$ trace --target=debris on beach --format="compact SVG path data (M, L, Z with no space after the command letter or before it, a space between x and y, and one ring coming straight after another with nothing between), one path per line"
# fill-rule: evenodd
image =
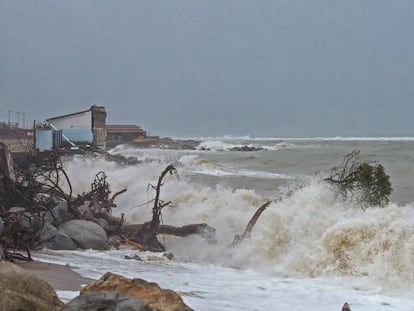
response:
M128 190L125 188L113 193L107 180L107 175L102 171L97 173L88 191L77 195L73 193L71 181L64 169L63 156L57 152L52 152L30 155L14 164L6 145L0 145L0 258L7 260L31 260L30 251L43 248L58 250L93 249L108 250L112 247L117 248L123 245L136 250L155 252L166 252L165 245L158 240L158 235L172 235L182 237L196 234L203 238L209 243L213 244L217 242L216 229L205 223L188 224L179 227L161 223L162 211L173 202L161 199L161 190L167 175L177 174L176 164L169 164L161 173L156 184L149 186L156 192L152 204L152 218L142 223L126 223L123 213L118 217L112 214L112 210L117 207L115 200ZM237 235L230 246L235 247L249 236L258 218L271 202L266 202L256 212L241 235ZM97 152L94 156L104 156L120 165L135 165L140 162L121 156L111 156L103 152ZM84 156L90 156L91 151L85 151ZM166 258L174 258L173 254ZM67 190L62 188L65 183Z

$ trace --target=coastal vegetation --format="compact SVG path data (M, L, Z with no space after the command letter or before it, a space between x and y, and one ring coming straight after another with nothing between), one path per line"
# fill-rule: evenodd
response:
M345 156L341 165L333 168L330 176L324 179L328 182L337 186L340 193L345 196L349 197L349 196L357 198L359 205L364 209L371 206L379 206L383 207L389 203L389 197L393 189L391 184L389 175L386 174L384 168L381 164L373 163L361 160L359 150L355 150Z

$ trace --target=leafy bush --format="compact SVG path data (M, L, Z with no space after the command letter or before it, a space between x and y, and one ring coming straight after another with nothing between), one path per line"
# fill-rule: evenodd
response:
M391 184L389 175L386 174L382 165L370 163L365 161L361 162L358 158L360 151L354 151L345 156L344 160L341 166L333 168L331 176L325 179L327 181L338 186L341 192L345 195L359 193L361 202L364 206L385 206L389 201L389 196L393 190Z

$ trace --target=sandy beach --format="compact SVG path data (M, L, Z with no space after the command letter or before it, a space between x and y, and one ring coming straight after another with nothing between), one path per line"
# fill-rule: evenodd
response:
M93 279L86 278L82 277L78 272L73 271L73 267L68 266L49 263L35 261L31 262L24 262L16 263L18 266L26 270L35 275L41 279L48 282L56 291L80 291L82 287L94 281Z

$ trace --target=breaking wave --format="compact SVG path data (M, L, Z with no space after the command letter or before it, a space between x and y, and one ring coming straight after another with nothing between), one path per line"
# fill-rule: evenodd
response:
M250 143L249 141L243 142L230 141L218 140L206 140L201 142L197 148L199 150L223 151L231 151L232 149L241 148L245 147L260 150L258 149L264 150L268 150L275 151L283 149L294 149L300 147L296 145L291 143L285 142L280 142L271 144L257 143Z
M274 190L274 197L262 197L253 189L241 189L233 190L219 184L213 187L190 182L189 175L195 172L186 165L198 160L190 156L182 161L178 176L170 176L162 189L161 196L173 202L173 206L163 209L163 218L166 223L179 226L187 224L204 222L216 228L219 241L217 245L211 245L198 236L191 236L183 238L165 237L166 244L179 260L209 263L247 269L261 270L281 276L294 277L339 277L362 278L385 289L404 288L414 291L414 210L412 205L398 206L392 203L384 208L370 208L364 211L351 202L338 197L335 191L316 177L305 179L300 187L292 185ZM151 204L141 204L151 200L154 194L148 187L148 183L154 183L165 166L165 162L123 167L101 160L74 158L66 164L75 192L81 192L88 188L95 174L102 169L106 172L113 191L127 187L128 191L116 199L118 207L113 210L115 214L125 213L128 222L141 223L150 219ZM262 215L254 228L250 239L243 242L238 248L228 249L236 233L241 233L257 208L268 198L273 202Z

